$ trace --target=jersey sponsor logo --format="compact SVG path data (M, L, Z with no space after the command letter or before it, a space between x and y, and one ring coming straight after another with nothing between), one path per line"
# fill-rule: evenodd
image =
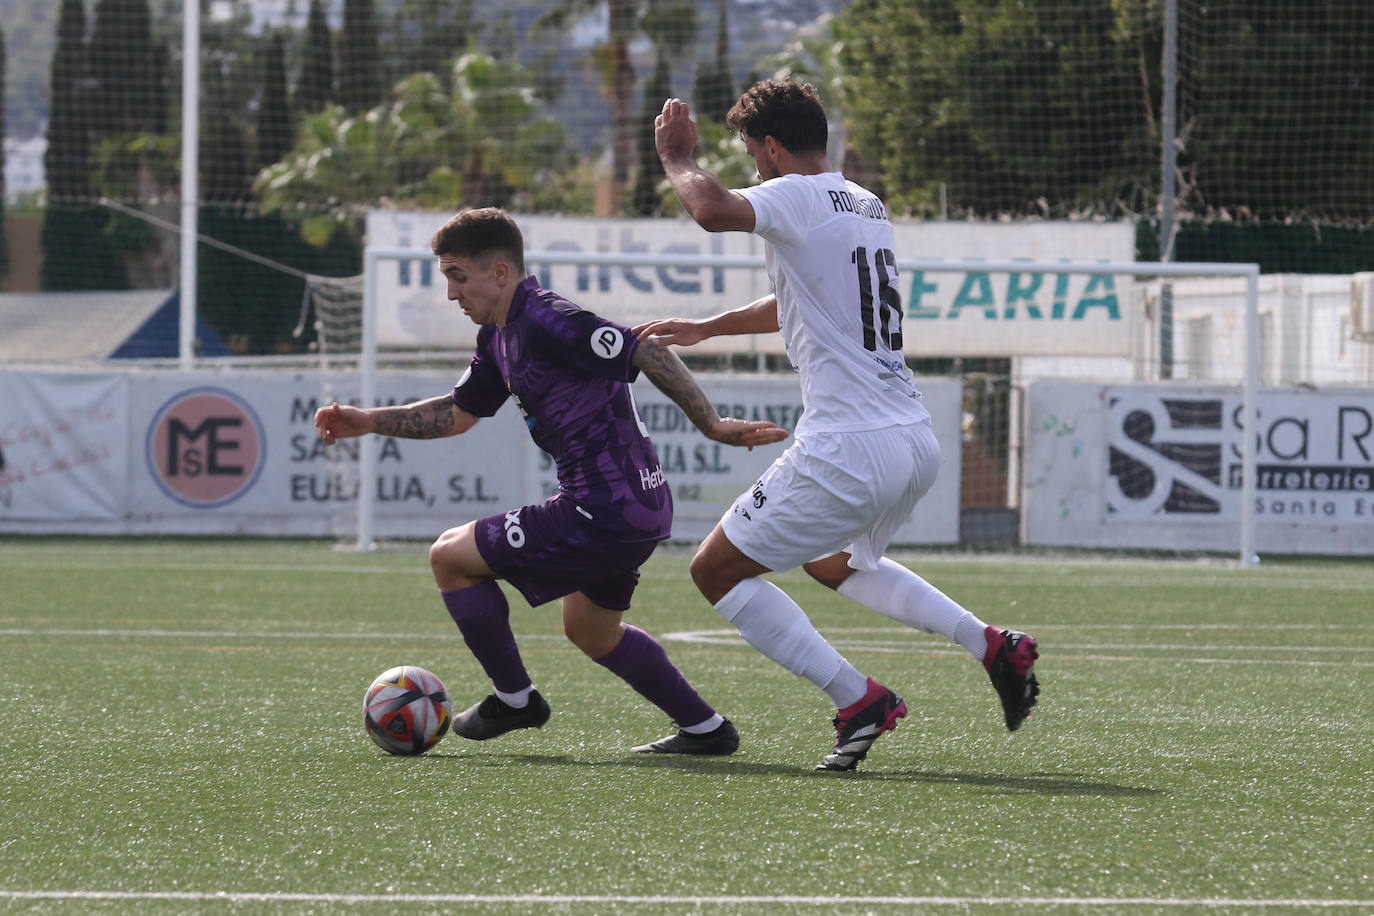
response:
M666 475L660 464L651 471L646 468L639 469L640 480L642 489L646 491L662 486L666 483Z
M612 359L620 354L624 346L624 337L620 330L614 327L602 326L594 331L591 337L590 342L593 352L603 359Z
M526 535L519 523L519 509L506 512L504 520L504 526L506 539L510 546L517 549L522 548L526 542Z

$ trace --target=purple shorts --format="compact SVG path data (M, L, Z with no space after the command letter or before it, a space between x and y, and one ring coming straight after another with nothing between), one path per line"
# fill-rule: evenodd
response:
M515 587L532 607L580 591L599 607L622 611L628 609L639 578L639 567L652 555L658 540L624 540L624 536L592 526L571 500L555 497L542 504L526 506L478 519L475 525L476 547L484 560L500 577Z

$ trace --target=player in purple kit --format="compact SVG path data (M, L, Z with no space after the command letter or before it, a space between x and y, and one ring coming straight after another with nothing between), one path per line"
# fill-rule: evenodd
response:
M788 433L768 422L722 418L677 355L542 288L525 272L523 238L515 221L501 209L489 208L462 212L446 222L431 239L449 295L480 328L474 357L451 393L399 407L358 408L335 403L315 413L316 432L325 443L369 433L410 438L438 438L464 433L513 397L535 441L556 463L560 491L548 501L488 516L445 531L430 548L430 564L446 606L468 646L494 684L494 693L453 718L453 733L477 741L517 729L544 726L551 712L525 668L509 623L509 607L497 580L507 580L534 606L561 597L564 632L576 646L663 710L679 727L678 733L633 749L638 752L728 755L738 748L738 731L699 696L653 636L622 621L639 578L639 568L671 531L672 497L654 448L643 427L629 385L641 372L678 404L702 433L718 442L749 447L780 441Z

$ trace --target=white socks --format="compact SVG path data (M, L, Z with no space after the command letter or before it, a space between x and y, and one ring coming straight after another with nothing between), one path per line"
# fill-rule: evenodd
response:
M865 695L868 681L818 633L802 609L778 587L760 578L749 578L741 581L715 605L717 611L737 628L746 642L793 673L806 678L825 692L840 709L855 703Z
M508 706L514 708L523 708L529 704L530 697L534 690L533 684L519 691L512 693L504 692L493 688L493 693L504 703Z
M840 594L907 626L927 632L943 635L962 646L981 662L986 654L986 624L915 573L884 556L875 570L856 570L836 589Z
M714 713L711 717L699 723L689 726L680 726L680 730L692 734L706 734L713 731L720 726L724 722L724 718L718 713Z

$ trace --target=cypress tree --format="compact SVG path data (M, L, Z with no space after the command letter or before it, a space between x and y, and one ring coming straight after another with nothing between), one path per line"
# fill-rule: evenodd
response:
M82 0L62 0L57 28L56 43L50 67L50 107L44 163L50 201L55 204L67 204L89 197L89 150L84 113L82 82L85 72L85 16Z
M350 113L360 114L369 110L383 100L382 75L378 37L372 0L345 0L339 60L339 101Z
M719 0L715 58L714 64L700 64L694 91L695 107L701 117L712 122L723 123L728 112L736 99L730 73L727 9L725 0Z
M227 76L209 73L203 84L201 155L201 200L208 206L240 203L248 197L252 179L245 131L233 108Z
M165 93L159 91L156 57L150 53L153 43L151 16L146 0L97 0L89 50L90 72L96 100L92 112L92 123L97 140L116 135L154 132L163 117L157 113L166 109Z
M288 104L284 38L277 32L270 39L264 53L261 99L257 114L257 160L259 167L264 167L280 160L292 146L293 134Z
M295 99L295 106L298 118L318 112L337 98L335 87L335 67L333 41L323 8L320 0L311 0L308 19L301 72Z
M107 213L91 203L89 119L91 95L87 79L87 51L85 37L85 12L82 0L62 0L57 27L57 36L50 72L48 143L44 161L49 193L41 237L42 261L39 286L44 290L123 289L129 287L122 263L113 253L102 232Z
M643 108L639 119L637 153L638 167L631 200L633 214L647 216L658 214L661 209L661 199L658 192L658 184L666 176L656 151L653 132L655 117L662 108L663 100L672 96L671 74L666 54L660 50L654 71L646 85L642 104Z

